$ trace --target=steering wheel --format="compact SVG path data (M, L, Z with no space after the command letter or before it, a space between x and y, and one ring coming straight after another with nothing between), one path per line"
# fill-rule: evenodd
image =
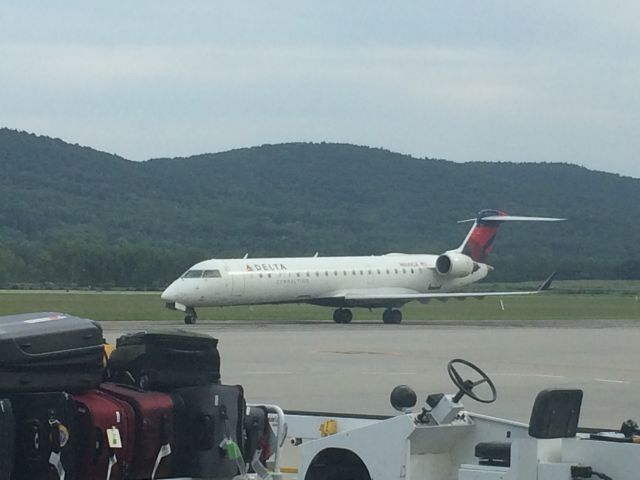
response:
M482 403L491 403L495 401L497 397L497 392L495 386L490 378L478 367L470 362L463 359L453 359L448 363L447 368L448 373L453 383L460 389L453 399L454 402L458 402L464 395L466 395L475 400ZM480 379L476 381L468 380L463 380L456 368L457 364L468 366L480 375ZM486 382L491 390L491 398L482 398L473 393L473 388Z

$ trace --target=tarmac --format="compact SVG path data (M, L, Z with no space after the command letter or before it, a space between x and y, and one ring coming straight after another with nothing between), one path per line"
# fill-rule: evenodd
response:
M355 322L348 325L338 325L331 322L203 322L188 326L178 322L102 322L106 339L111 342L124 333L159 328L185 328L219 338L223 384L243 384L247 401L253 403L275 403L288 410L391 415L395 414L388 400L393 386L406 383L416 391L418 398L417 410L422 407L427 394L457 392L447 373L447 363L454 358L465 358L480 367L495 383L498 395L495 403L483 404L466 397L462 401L469 411L528 422L535 395L544 388L581 388L584 392L580 427L618 428L625 419L632 418L640 422L640 365L635 355L640 348L640 320L545 321L409 322L398 325ZM478 387L478 395L488 395L487 384Z

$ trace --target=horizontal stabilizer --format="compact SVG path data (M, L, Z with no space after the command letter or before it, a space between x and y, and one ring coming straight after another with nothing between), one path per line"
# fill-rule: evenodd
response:
M530 216L518 216L508 215L503 211L486 209L480 211L475 219L462 220L458 223L473 222L473 225L462 245L454 251L465 254L476 262L485 263L493 248L493 244L495 240L497 231L500 225L506 222L558 222L566 220L565 218L544 217Z
M566 221L566 218L540 217L521 216L501 215L494 215L490 216L486 216L481 218L482 221L495 221L499 222L518 221L555 222L560 221ZM460 223L474 222L478 219L474 218L472 219L466 219L457 222Z

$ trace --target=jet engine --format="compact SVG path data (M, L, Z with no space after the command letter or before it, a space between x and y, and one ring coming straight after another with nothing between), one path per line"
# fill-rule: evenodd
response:
M454 278L458 278L468 276L477 270L475 262L468 256L460 253L446 253L439 256L436 261L436 271L441 275Z

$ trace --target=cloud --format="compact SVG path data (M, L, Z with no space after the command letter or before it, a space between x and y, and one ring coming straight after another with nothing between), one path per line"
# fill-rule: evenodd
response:
M341 2L181 2L179 9L173 2L106 3L89 9L74 1L55 7L46 2L25 4L11 1L0 6L0 59L0 124L57 136L141 160L152 156L183 155L279 141L342 141L379 146L417 155L437 156L454 160L570 161L640 176L635 156L640 149L634 130L640 119L640 64L637 47L640 35L633 19L634 7L611 7L604 16L600 4L549 4L491 1L478 4L454 1L446 6L433 2L405 2L392 4L356 1L346 6Z

